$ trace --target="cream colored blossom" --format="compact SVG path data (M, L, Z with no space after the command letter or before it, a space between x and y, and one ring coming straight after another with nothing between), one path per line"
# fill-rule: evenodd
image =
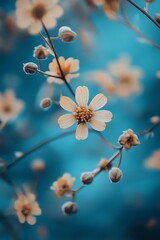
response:
M17 0L16 3L16 7L17 7L16 11L17 19L17 25L21 28L26 29L24 28L28 28L28 31L32 34L36 34L42 29L42 25L41 21L43 21L43 22L48 29L55 27L57 22L57 18L61 17L63 13L63 8L58 5L57 4L58 0Z
M97 83L103 87L106 91L112 95L115 95L124 98L128 97L133 93L137 93L141 91L141 87L139 83L139 81L142 76L142 72L140 68L132 68L130 62L130 60L128 56L123 56L117 61L109 64L106 72L104 71L99 71L94 73L94 78Z
M79 73L74 73L77 72L79 69L79 60L75 59L72 58L72 57L65 60L64 57L59 57L59 62L61 66L63 72L68 83L73 78L77 78L79 75ZM61 73L56 60L55 57L52 62L49 65L49 70L51 70L46 72L49 74L51 74L55 76L61 77ZM51 83L55 82L56 83L61 84L65 82L61 79L56 78L52 77L48 77L48 82Z
M118 140L119 142L124 148L129 149L133 146L136 146L140 144L138 137L136 134L134 134L133 130L129 129L128 130L123 132L123 133L119 138Z
M0 119L2 122L2 126L6 124L7 122L16 118L20 113L23 110L24 106L24 102L20 100L16 99L16 98L14 93L12 89L8 90L3 94L4 95L0 94Z
M149 169L159 169L160 171L160 150L156 150L158 151L154 151L152 155L148 158L145 160L145 167Z
M15 202L14 206L16 210L17 215L19 219L20 223L24 223L26 222L31 225L34 225L36 223L36 219L35 216L41 215L41 209L40 209L38 204L35 200L35 195L31 193L30 193L26 195L20 194L19 194L18 198Z
M67 128L71 127L74 123L77 123L76 135L76 139L79 140L83 140L87 138L88 136L88 128L87 123L90 123L91 127L97 131L101 131L105 130L106 126L105 122L110 122L112 118L112 114L110 111L104 110L96 111L98 110L104 106L107 102L107 97L102 94L97 94L92 100L88 107L89 95L89 91L87 87L83 86L83 87L79 86L76 90L75 97L78 107L71 99L67 97L63 96L60 99L60 104L62 108L73 113L62 115L58 120L58 124L59 124L61 128Z
M51 185L51 190L53 190L54 191L56 196L59 197L63 197L72 187L75 181L75 178L72 178L70 174L66 173L64 175L55 182L54 181L52 187Z

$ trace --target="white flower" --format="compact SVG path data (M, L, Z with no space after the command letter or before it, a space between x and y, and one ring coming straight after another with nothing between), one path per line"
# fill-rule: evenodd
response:
M92 100L88 107L89 95L89 91L87 87L83 86L83 87L79 86L76 90L75 97L77 104L73 102L70 98L63 96L60 99L60 104L62 108L73 113L62 115L58 120L58 124L59 124L61 128L67 128L71 127L74 123L77 123L76 135L76 139L81 140L85 140L88 136L88 130L87 123L89 123L93 129L98 130L96 131L101 131L105 130L106 126L105 122L110 122L112 118L112 113L109 111L104 110L96 111L98 110L104 106L107 102L107 97L102 94L97 94Z
M4 95L0 94L0 120L2 121L2 125L4 125L9 121L15 119L17 117L24 107L24 102L15 98L15 95L13 91L12 90L8 90L3 94Z
M19 218L20 223L24 223L26 220L28 223L28 224L32 225L36 223L36 218L34 216L42 215L41 214L41 209L40 209L38 204L35 200L35 195L31 193L30 193L26 195L21 194L19 195L17 200L15 202L14 206L16 210L18 218Z
M52 28L56 26L57 21L56 19L62 16L63 12L63 11L62 7L58 6L57 3L59 1L55 0L17 0L16 4L17 8L16 12L17 16L17 23L20 28L28 28L29 32L32 34L36 34L41 30L42 26L41 20L42 21L48 29Z

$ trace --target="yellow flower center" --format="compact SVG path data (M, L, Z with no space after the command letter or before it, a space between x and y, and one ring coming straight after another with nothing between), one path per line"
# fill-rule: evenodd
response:
M78 124L83 123L90 122L92 117L92 112L91 110L86 108L87 107L81 107L83 108L78 108L77 107L75 116L78 123Z
M21 211L24 216L27 217L29 214L30 216L31 210L32 209L28 206L24 205Z
M44 4L42 3L38 3L40 4L35 5L32 10L31 12L31 16L35 19L37 20L41 20L46 13L46 9Z

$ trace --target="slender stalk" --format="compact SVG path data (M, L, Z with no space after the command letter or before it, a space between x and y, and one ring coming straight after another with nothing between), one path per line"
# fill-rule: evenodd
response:
M63 78L60 76L55 76L51 74L49 74L38 69L35 71L43 75L56 78L61 79Z
M159 45L153 41L144 34L133 25L130 21L127 14L126 7L126 0L122 0L122 14L124 18L124 23L131 29L136 33L143 38L152 45L157 48L160 49L160 45Z
M118 152L113 155L108 162L106 166L107 167L109 165L120 155L120 160L121 158L120 162L122 159L122 152L124 148L122 147L120 147ZM75 190L70 190L69 193L71 195L69 195L74 201L75 199L75 198L78 192L80 191L87 186L89 185L85 184L87 185L83 184L81 185L80 186L80 187ZM94 174L94 178L98 175L103 171L104 171L104 167L103 169L101 168L97 168L99 169L95 169L91 172Z
M140 137L153 132L160 124L160 122L159 122L155 124L150 127L150 128L143 131L137 134L138 137Z
M19 157L14 159L12 162L5 166L5 168L1 171L0 172L1 175L3 175L6 171L14 166L24 158L34 152L46 145L52 142L62 138L66 136L68 136L73 134L76 132L73 130L71 131L65 132L52 137L47 139L48 140L46 140L35 146L29 150L23 153L22 156ZM90 129L89 132L92 132L97 134L98 132L92 129ZM109 143L107 140L105 141ZM104 136L103 139L105 139ZM99 133L98 135L100 136Z
M57 63L58 66L62 77L62 79L66 85L73 96L75 97L74 91L73 91L71 87L67 81L65 77L65 74L64 74L60 64L58 56L52 41L50 37L49 33L44 23L43 22L42 20L42 25L45 32L47 36L51 49L52 49L56 59Z
M160 28L160 24L153 18L143 9L139 6L133 1L131 0L126 0L135 7L141 12L149 19L159 28Z
M40 71L42 70L42 66L41 61L42 60L38 59L38 64Z

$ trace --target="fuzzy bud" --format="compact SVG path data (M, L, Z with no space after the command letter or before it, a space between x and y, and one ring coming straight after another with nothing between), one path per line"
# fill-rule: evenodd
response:
M34 63L31 62L24 64L23 69L26 74L33 74L38 70L38 66Z
M72 30L71 28L66 26L62 26L59 30L59 33L58 34L61 39L65 42L70 42L74 40L76 38L77 34L73 31Z
M78 209L77 204L76 204L72 202L66 202L64 205L63 203L62 210L64 213L64 214L68 215L72 215L76 213L77 213Z
M108 162L110 161L105 158L103 158L99 163L99 167L102 169L106 170L110 170L110 169L112 166L112 164Z
M46 48L41 45L40 45L36 47L35 47L33 55L34 57L40 60L43 60L47 58L48 56L49 54L50 56L50 51Z
M40 103L41 108L45 109L50 107L52 103L52 100L49 98L46 98L42 99L42 101Z
M81 178L81 179L84 185L85 184L88 185L86 184L91 184L94 178L94 174L91 172L84 172L86 173L82 173Z
M109 175L109 177L111 181L111 182L115 183L119 181L120 181L120 180L122 177L122 172L118 167L114 167L110 170Z

